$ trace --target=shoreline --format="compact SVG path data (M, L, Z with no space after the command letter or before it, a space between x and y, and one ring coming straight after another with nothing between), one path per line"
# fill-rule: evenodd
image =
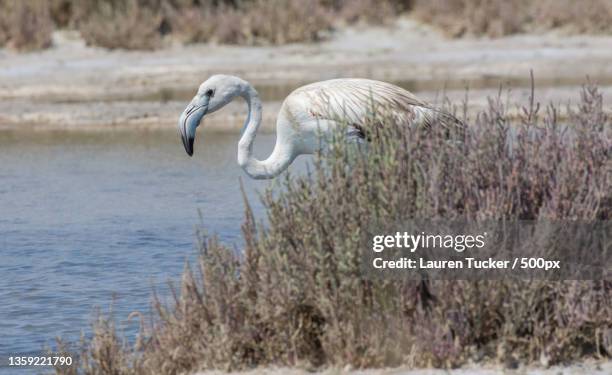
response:
M353 370L349 368L339 369L327 369L323 371L312 371L289 368L279 368L271 367L256 369L240 372L206 371L193 373L193 375L588 375L602 375L612 373L612 361L587 361L566 366L538 367L537 366L519 367L515 369L504 368L500 366L488 365L474 365L461 368L448 370L440 369L418 369L396 368Z
M293 89L305 83L341 77L365 77L397 83L434 104L443 91L456 104L463 100L469 87L469 113L474 114L487 106L486 96L497 94L500 86L508 88L517 102L529 94L529 73L533 69L536 85L536 98L543 106L551 102L565 104L569 98L579 99L579 89L588 77L604 91L605 108L612 106L612 36L566 36L552 32L536 35L518 35L496 39L447 39L434 29L407 18L402 18L390 27L351 27L339 30L330 40L317 44L295 44L277 47L253 47L200 45L178 46L150 52L112 50L86 46L78 37L58 33L53 49L17 55L0 49L0 130L54 130L157 129L174 128L178 116L200 83L213 73L235 74L251 82L260 92L264 100L264 121L262 131L273 131L277 111L283 98ZM247 110L238 102L208 119L205 126L213 131L238 132Z

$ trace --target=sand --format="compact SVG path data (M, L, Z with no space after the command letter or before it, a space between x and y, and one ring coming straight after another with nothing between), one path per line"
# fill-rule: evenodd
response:
M326 370L322 372L309 372L304 370L300 370L284 368L278 368L258 369L245 372L233 372L228 374L237 375L316 375L314 374L323 375L607 375L612 373L612 361L605 362L592 362L570 365L572 366L554 366L549 368L527 367L520 367L517 369L505 369L500 367L490 366L472 366L464 368L451 370L429 369L387 369L365 370L335 369ZM193 375L226 375L229 373L223 372L207 371L209 372L200 372Z
M54 48L23 55L0 49L0 129L50 129L91 130L150 128L174 128L178 116L199 84L211 74L222 73L239 75L253 83L267 99L264 110L264 130L273 129L275 116L283 97L299 84L339 77L365 77L402 83L423 98L434 102L440 98L442 89L454 100L464 99L466 87L470 87L470 111L475 112L486 106L486 96L495 94L501 82L512 89L511 103L522 101L528 96L529 73L532 68L536 77L537 97L542 103L578 101L580 86L588 76L602 88L607 97L606 106L610 106L612 94L612 36L567 36L555 33L512 36L494 40L487 38L453 40L444 38L439 32L409 19L401 19L391 27L351 27L336 32L328 41L318 44L299 44L277 47L253 47L198 45L173 47L151 52L125 51L87 47L75 33L61 32L54 34ZM236 104L207 120L206 127L220 131L236 131L241 127L245 111L243 103Z

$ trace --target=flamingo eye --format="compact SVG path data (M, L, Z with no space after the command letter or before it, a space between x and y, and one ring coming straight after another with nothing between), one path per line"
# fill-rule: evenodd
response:
M206 96L210 98L211 97L214 95L214 90L210 89L208 89L205 94Z

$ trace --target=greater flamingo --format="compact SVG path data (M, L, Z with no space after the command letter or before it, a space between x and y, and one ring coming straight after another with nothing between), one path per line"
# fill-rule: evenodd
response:
M220 109L237 97L244 98L248 106L248 114L238 146L237 161L247 174L254 179L274 178L287 168L299 154L314 154L320 147L321 135L329 134L343 123L347 125L347 138L360 140L364 138L366 132L364 128L369 111L374 107L384 111L388 115L413 125L421 125L430 126L436 118L441 125L463 125L455 117L420 100L411 93L397 86L383 82L365 79L335 79L310 84L296 89L283 102L276 122L276 143L270 156L264 160L258 160L252 154L252 146L262 119L262 104L257 91L251 84L235 76L223 75L214 75L200 85L197 93L180 117L178 124L183 144L188 155L192 156L196 130L204 116Z

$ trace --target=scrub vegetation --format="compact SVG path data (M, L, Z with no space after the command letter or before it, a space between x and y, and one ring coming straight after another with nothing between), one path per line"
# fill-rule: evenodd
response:
M244 247L240 251L222 244L216 236L199 233L201 255L196 266L186 269L169 302L155 298L154 317L143 319L140 335L133 346L122 338L111 317L100 317L94 325L94 335L77 346L61 345L74 353L83 374L178 374L203 369L230 370L272 365L312 368L351 365L355 367L417 366L452 367L472 362L500 362L510 367L531 362L550 364L586 358L612 356L612 283L608 281L423 281L368 279L360 270L360 249L369 248L367 234L373 221L388 225L398 219L429 218L488 220L511 219L548 220L610 220L612 216L612 122L602 109L602 98L595 87L585 87L579 109L571 112L567 128L557 122L557 107L542 108L532 99L522 110L521 119L511 121L502 95L490 99L488 110L464 121L469 125L463 134L448 134L435 124L431 130L408 130L403 124L384 119L385 127L373 126L367 153L339 141L325 157L318 157L309 174L286 177L262 196L267 212L266 224L255 221L247 201L243 227ZM77 368L57 370L59 374L76 373ZM449 142L448 137L460 138L463 142Z
M13 49L22 50L34 50L46 48L51 46L51 36L54 26L52 21L48 4L42 1L12 1L0 0L0 47L5 46Z
M174 42L186 43L203 42L256 45L261 44L281 44L295 42L314 42L324 38L339 25L360 22L379 24L390 23L401 14L407 14L439 27L451 36L478 35L500 36L514 33L539 31L560 28L571 33L612 33L612 0L587 0L579 2L568 0L545 0L537 2L525 0L314 0L306 2L297 0L36 0L0 0L0 46L5 45L18 50L28 50L45 48L51 45L51 32L56 29L77 29L88 44L109 48L140 49L155 49Z
M496 1L484 0L414 0L414 17L436 26L452 37L487 35L493 37L519 33L535 33L553 29L560 29L566 33L612 34L612 0L589 0L577 2L570 0L543 0L539 1L521 0Z

